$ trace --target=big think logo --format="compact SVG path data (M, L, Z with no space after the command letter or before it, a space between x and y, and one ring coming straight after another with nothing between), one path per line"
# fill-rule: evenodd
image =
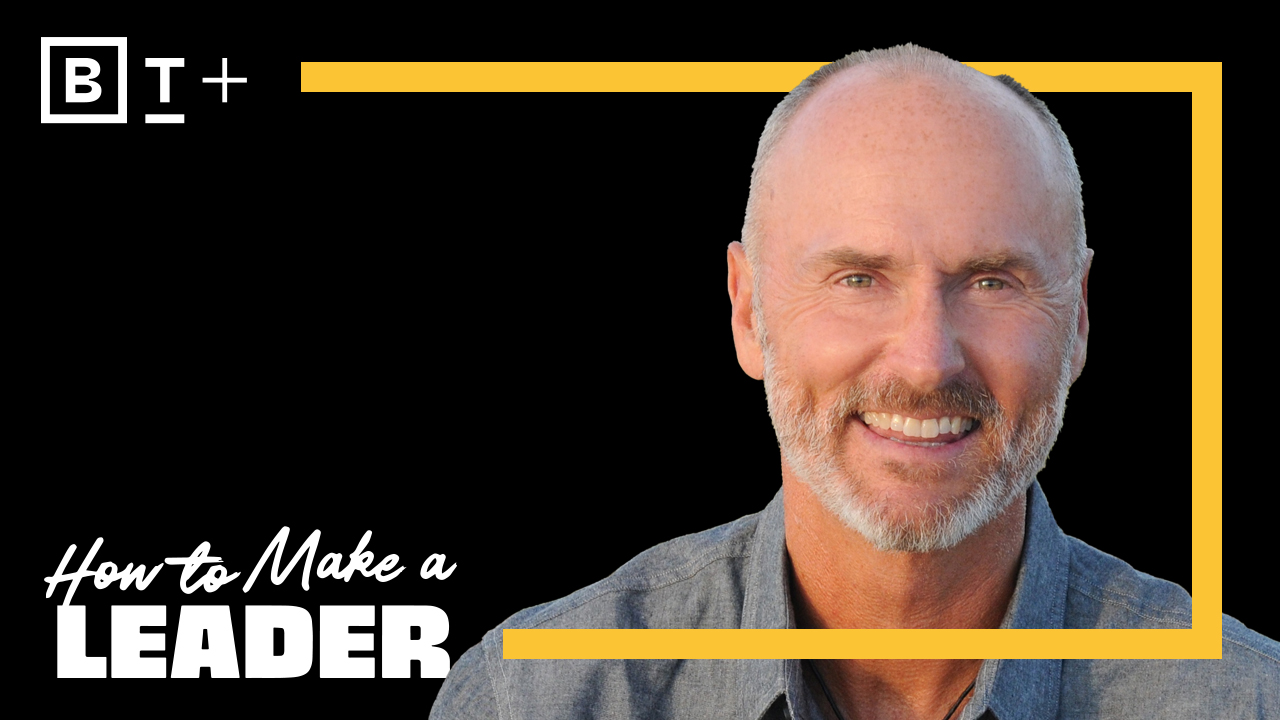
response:
M128 82L127 37L41 37L41 123L128 123ZM221 57L221 75L212 77L186 77L187 61L180 57L147 57L144 68L154 68L158 84L159 105L168 106L174 95L175 81L190 86L197 79L201 85L216 84L221 86L221 103L228 103L233 93L229 92L230 85L248 83L248 77L233 77L229 71L229 58ZM144 113L145 123L185 123L185 113L175 112L153 113Z

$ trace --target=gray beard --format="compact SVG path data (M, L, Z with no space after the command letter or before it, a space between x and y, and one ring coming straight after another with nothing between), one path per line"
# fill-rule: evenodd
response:
M1028 408L1023 418L1015 423L985 388L965 384L922 395L897 379L875 386L856 384L820 413L801 386L791 380L777 362L767 341L763 342L765 369L764 380L769 411L784 460L798 479L810 487L825 509L881 551L923 553L950 549L1003 513L1015 499L1023 495L1044 465L1061 428L1070 381L1073 338L1067 339L1057 381L1047 397ZM886 463L885 469L912 483L931 482L973 454L980 453L976 482L962 496L939 501L922 508L899 508L886 499L872 496L859 468L844 459L844 434L850 430L849 423L862 421L851 414L860 408L891 407L907 410L928 407L965 407L967 415L980 418L982 434L974 439L981 443L951 464L921 469ZM916 510L914 518L902 510Z

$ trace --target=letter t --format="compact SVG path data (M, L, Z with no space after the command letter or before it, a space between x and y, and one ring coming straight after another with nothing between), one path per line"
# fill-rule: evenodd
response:
M176 67L180 68L184 67L184 58L146 58L145 63L146 67L156 67L160 68L160 102L165 103L170 102L170 68Z

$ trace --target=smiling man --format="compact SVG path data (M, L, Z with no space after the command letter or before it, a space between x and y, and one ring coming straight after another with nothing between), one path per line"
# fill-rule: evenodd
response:
M1189 628L1192 600L1181 587L1149 576L1061 532L1036 481L1062 424L1068 390L1085 365L1089 326L1087 296L1091 251L1086 248L1079 176L1067 138L1047 108L1008 77L992 78L926 49L905 46L850 56L819 70L785 98L770 117L758 147L742 240L728 248L728 284L737 357L745 373L763 381L781 452L782 490L764 511L731 524L655 546L600 582L566 598L516 614L457 661L431 717L613 717L872 718L1263 717L1280 713L1280 645L1224 616L1221 661L895 660L514 661L502 659L502 628Z

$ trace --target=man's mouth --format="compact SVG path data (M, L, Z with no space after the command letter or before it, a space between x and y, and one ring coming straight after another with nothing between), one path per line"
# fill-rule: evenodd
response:
M894 413L874 411L862 411L859 416L869 429L884 438L905 444L923 447L937 447L955 442L970 434L979 422L974 418L962 416L943 416L924 418L917 418Z

